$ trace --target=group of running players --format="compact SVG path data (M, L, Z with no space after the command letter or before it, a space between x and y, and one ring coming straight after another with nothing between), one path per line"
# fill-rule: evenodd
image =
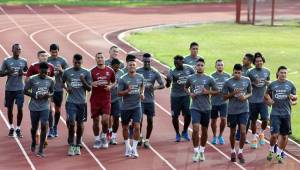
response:
M151 65L152 57L150 53L144 53L142 59L144 66L137 68L137 57L132 53L126 54L126 65L118 58L119 50L117 46L112 46L109 51L109 58L105 58L104 54L100 52L95 55L96 66L89 70L82 67L83 56L79 54L73 55L73 64L70 68L65 58L59 56L59 47L56 43L50 45L50 57L46 51L37 51L38 62L34 63L28 68L26 59L21 57L21 44L12 45L12 56L5 58L1 66L0 77L8 76L5 88L5 106L7 110L10 127L9 136L22 138L21 125L23 113L24 94L30 97L29 107L31 121L32 153L39 146L37 156L45 157L44 148L47 143L47 138L53 138L58 137L58 125L61 114L61 109L65 90L67 94L65 108L67 115L68 141L69 146L68 151L69 156L80 155L81 144L84 128L84 122L88 119L87 108L87 92L91 92L90 99L90 114L93 121L93 130L95 138L93 148L108 148L110 144L117 145L117 133L119 125L119 118L121 118L126 157L139 158L137 146L142 145L146 148L151 147L149 139L153 128L153 118L155 114L155 102L154 91L171 87L170 101L171 105L172 121L176 134L175 141L179 142L183 139L187 141L191 140L188 129L192 120L192 140L194 148L193 162L205 161L204 151L208 138L208 128L210 122L213 135L211 143L215 145L225 145L223 134L226 124L230 129L231 161L235 162L237 158L240 163L244 163L243 148L245 143L249 143L251 148L255 149L259 146L265 144L264 134L270 120L270 149L266 159L272 160L274 154L279 163L282 163L284 156L284 150L287 144L288 136L291 132L291 106L297 103L296 89L293 83L287 79L287 67L281 65L276 72L276 80L271 81L270 71L264 67L265 59L261 53L247 54L243 57L243 64L234 64L232 74L224 73L224 62L221 58L215 61L215 71L210 75L205 73L205 59L198 55L199 45L194 41L190 45L190 55L184 57L177 54L174 58L174 66L166 73L162 74ZM145 138L141 132L144 113L147 117L147 125ZM13 120L13 112L14 102L17 106L17 125L14 129ZM184 117L184 125L181 134L179 128L179 117L182 113ZM250 143L245 139L250 127L252 135ZM217 136L217 120L220 116L219 131ZM257 121L260 117L262 126L257 128ZM239 148L235 148L235 140L239 140ZM268 106L272 107L269 115ZM201 125L201 136L199 139L200 127ZM102 126L100 131L100 121Z

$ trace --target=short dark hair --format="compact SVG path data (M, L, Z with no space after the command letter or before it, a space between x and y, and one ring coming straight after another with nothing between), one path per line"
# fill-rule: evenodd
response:
M235 70L242 71L242 65L240 64L235 64L233 69Z
M135 56L131 54L127 54L126 58L126 62L135 61L136 60L136 56Z
M215 62L215 63L222 62L224 61L221 59L217 59Z
M58 50L59 52L59 48L58 44L51 44L50 47L50 51L53 50Z
M43 50L41 50L37 52L37 56L39 56L41 54L45 54L47 52Z
M284 69L287 70L287 67L285 66L279 66L277 70L278 73L279 71Z
M254 58L253 54L249 53L246 53L245 55L246 59L247 57L249 61L253 62L253 58Z
M114 48L118 48L118 47L114 45L112 46L111 46L109 50L112 50Z
M148 58L152 57L150 56L152 55L148 53L144 53L143 56L143 57Z
M18 43L16 43L12 45L12 49L16 46L17 46L21 45Z
M199 46L197 42L193 42L191 43L190 44L190 48L192 48L194 46Z
M200 62L205 63L205 61L201 56L198 60L197 58L197 63Z
M82 55L80 54L74 54L73 59L77 61L82 60Z
M46 62L42 62L39 64L39 68L42 69L48 69L48 63Z
M265 59L260 52L258 52L254 54L253 63L254 65L257 58L261 58L263 62L264 63L265 63Z
M174 55L174 60L184 60L184 57L180 55L176 55L175 57Z
M111 65L111 66L116 65L120 65L121 63L119 59L114 58L113 60L112 58Z

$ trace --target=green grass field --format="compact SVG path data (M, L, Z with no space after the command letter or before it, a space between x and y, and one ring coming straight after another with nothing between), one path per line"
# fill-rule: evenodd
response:
M214 61L219 58L224 59L227 72L231 72L233 64L241 62L244 53L250 52L251 53L260 52L265 56L266 60L265 66L271 70L273 80L274 81L276 69L281 65L286 65L289 69L289 74L288 78L293 81L298 89L300 89L300 67L299 63L300 47L300 23L294 22L284 23L284 26L278 26L274 27L264 26L237 25L226 23L204 24L191 27L183 27L164 29L155 29L150 32L145 32L135 33L128 37L126 37L129 42L139 49L152 53L158 60L172 67L173 56L177 54L185 55L189 53L189 46L190 42L195 41L200 44L199 54L206 59L206 72L210 73L214 71ZM293 137L300 141L300 104L299 104L293 108L292 120L293 128Z
M11 5L23 5L27 4L32 5L51 5L55 4L57 5L72 6L122 6L127 7L144 6L148 6L169 5L183 4L202 3L223 2L231 2L234 0L0 0L0 5L4 4Z

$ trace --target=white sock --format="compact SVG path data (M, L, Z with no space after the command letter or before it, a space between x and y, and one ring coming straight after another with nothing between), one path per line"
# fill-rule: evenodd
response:
M195 147L197 148L194 148L194 152L196 153L199 152L199 147Z
M238 151L238 154L243 153L243 149L240 148Z
M140 138L144 137L143 136L141 132L140 134Z
M99 141L100 140L100 136L95 136L95 140Z
M252 134L253 140L257 140L256 134Z
M199 146L199 151L203 153L205 149L205 147Z
M17 126L16 129L17 131L19 129L20 131L20 126Z
M112 133L112 138L116 138L117 137L117 133Z
M278 147L277 148L277 153L276 151L277 155L281 155L281 154L283 150Z
M131 148L130 144L130 140L128 138L126 141L125 139L125 144L126 148Z
M234 147L232 150L231 148L231 153L236 153L236 151Z
M107 129L110 131L108 132L112 132L112 128Z
M274 153L274 149L275 145L271 146L270 146L269 152L270 151Z
M100 133L101 138L106 138L106 134L102 132L101 135Z
M11 123L10 128L14 128L14 125L12 124Z
M135 151L137 149L138 141L137 140L133 140L133 145L132 147Z

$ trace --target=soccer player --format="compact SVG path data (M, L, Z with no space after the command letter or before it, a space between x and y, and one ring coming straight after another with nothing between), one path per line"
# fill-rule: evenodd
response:
M252 90L252 95L249 99L250 118L251 120L252 139L250 148L255 149L257 148L257 143L258 143L256 135L256 131L257 127L256 124L259 114L262 121L261 127L259 131L259 144L261 145L265 145L264 132L267 126L269 118L268 110L268 106L264 103L264 96L266 89L267 86L270 82L270 72L267 68L263 67L264 62L265 64L265 59L260 52L254 54L253 64L255 65L255 67L247 72L247 77L249 77L251 81L253 92Z
M39 66L41 62L47 62L48 57L48 53L47 55L46 51L40 50L42 51L38 51L37 54L38 62L36 62L30 65L30 67L29 67L26 75L25 82L27 82L31 76L39 74L40 70L40 66ZM52 64L48 63L48 68L47 75L51 77L54 77L54 66ZM49 127L53 126L53 121L51 105L50 103L49 116ZM39 144L39 132L37 132L36 143L37 144ZM51 128L50 129L48 136L49 137L55 137L53 136L52 136L52 132ZM48 144L47 140L46 138L45 145L46 146Z
M109 67L105 65L104 60L105 58L102 52L96 54L95 58L97 66L92 69L91 68L92 84L92 93L90 98L91 110L91 116L93 120L93 130L95 138L95 142L93 147L97 149L101 148L108 148L107 134L108 132L108 124L110 116L111 110L111 90L115 85L115 74L113 70ZM100 128L99 130L100 115L102 118L101 122L102 126L102 130L101 135L99 134Z
M138 158L139 156L137 149L138 141L140 133L140 123L142 114L141 111L141 102L144 98L144 77L140 74L136 73L136 57L130 54L126 56L127 65L128 69L128 73L122 76L119 81L118 86L118 95L122 97L121 110L121 116L123 131L123 135L125 143L125 156L127 157ZM133 142L132 147L128 138L128 127L131 119L133 123Z
M230 133L231 155L231 161L236 162L235 138L236 128L237 124L240 128L240 136L241 136L239 144L238 157L241 164L245 162L243 155L243 149L245 141L246 135L246 126L248 119L249 113L249 107L248 98L252 95L252 91L250 79L246 77L242 76L242 64L235 64L233 70L233 77L227 80L224 85L222 92L224 95L224 100L229 100L228 107L228 111L227 124L230 129Z
M62 101L63 99L63 91L62 76L63 72L68 66L66 59L60 56L59 55L59 46L56 44L51 44L50 47L50 57L48 57L48 63L52 64L54 66L55 82L53 98L54 108L54 122L53 127L50 127L50 136L58 137L57 126L60 118Z
M41 122L41 130L39 150L36 156L45 157L43 150L45 141L46 139L48 126L49 110L49 98L52 97L54 89L54 81L51 77L47 76L48 68L48 63L44 62L42 62L39 66L40 73L37 75L31 76L30 78L26 83L24 90L24 94L30 96L31 98L29 105L30 114L31 120L31 127L32 125L31 132L32 142L31 147L31 151L35 153L36 145L36 133L38 129L38 124L40 120Z
M151 67L151 56L149 53L145 53L144 55L143 53L143 67L141 67L137 69L137 73L143 75L145 82L144 86L145 88L145 98L142 102L142 114L146 114L147 118L147 124L146 137L144 141L142 140L143 143L145 148L149 148L150 144L149 140L153 127L153 118L155 115L155 106L154 102L155 98L154 93L155 90L163 89L165 87L160 74L155 68ZM143 115L142 116L142 118L140 126L141 126L141 130L140 131L142 132L142 125ZM157 84L159 85L155 85L155 82L159 83ZM142 133L141 133L140 137L142 138Z
M267 158L271 162L273 155L273 153L276 152L276 158L278 163L282 163L283 159L282 157L282 153L287 145L288 137L291 133L291 105L296 105L297 103L296 89L293 83L287 79L287 75L288 71L286 66L280 66L277 71L276 75L278 80L272 82L267 88L265 95L265 99L267 104L272 107L270 116L271 128L270 149ZM276 143L278 143L277 149L274 148ZM280 139L277 141L278 137Z
M223 96L221 93L223 87L226 80L230 78L230 76L228 73L224 72L224 63L221 59L217 59L219 60L216 60L215 65L216 71L211 75L214 79L216 82L218 89L220 93L217 95L213 95L211 98L212 107L211 114L211 127L213 134L212 144L216 145L217 144L217 140L220 145L224 145L225 141L223 135L224 130L226 125L228 102L224 101ZM217 118L220 117L219 134L217 138Z
M91 90L91 81L92 81L90 72L86 69L81 67L82 63L82 56L79 54L75 54L73 57L73 67L69 68L65 70L62 77L63 83L67 85L65 87L68 94L65 105L67 114L68 134L68 142L69 146L68 153L69 156L79 155L81 154L80 150L81 138L83 134L84 126L84 120L87 106L86 99L86 92ZM76 145L74 141L75 125L76 127Z
M106 60L105 61L105 65L110 67L111 65L112 60L114 59L118 59L119 49L117 46L111 46L109 52L110 57ZM125 67L124 63L119 58L120 64L120 69L124 69Z
M121 112L120 110L121 104L121 99L122 98L118 97L117 90L119 80L124 73L123 72L120 68L121 63L120 60L116 59L112 59L111 63L111 67L114 71L115 73L116 81L115 86L112 87L111 92L111 116L113 120L112 123L112 135L110 140L110 144L115 145L117 144L117 131L119 127L119 120Z
M176 142L180 142L182 136L186 141L190 141L190 137L188 133L188 128L190 124L191 120L191 116L189 107L190 105L190 98L188 94L184 90L184 88L186 81L190 75L194 74L194 69L188 65L183 64L184 57L177 55L174 58L174 62L175 68L171 69L170 70L167 76L166 81L166 86L168 89L171 85L172 82L171 93L171 105L172 117L172 121L176 134ZM181 135L180 136L179 129L179 122L178 118L181 112L183 112L182 113L184 117L184 127Z
M252 66L254 55L250 54L251 53L246 53L243 58L242 63L243 63L242 68L242 76L247 76L247 71L254 67L252 67ZM240 137L240 131L239 126L236 134L236 140L239 141ZM250 121L251 121L249 118L246 126L246 136L248 131L248 130L251 123ZM250 143L246 138L246 144L249 144Z
M211 110L210 95L214 95L219 93L215 80L210 76L209 76L204 73L205 67L205 62L203 58L199 58L195 67L196 69L196 74L189 76L185 85L185 90L189 95L192 99L192 105L190 106L190 110L192 117L193 131L192 135L194 150L193 161L196 162L205 160L204 151L208 136L207 132L209 124ZM199 130L201 124L201 136L200 147L199 144Z
M21 57L20 56L22 49L21 45L19 44L13 44L12 48L12 52L13 56L5 58L2 64L0 71L0 76L2 77L7 76L7 79L5 87L5 107L7 108L8 118L10 126L10 128L8 136L13 137L15 132L17 136L17 137L21 138L23 137L20 126L22 121L23 115L23 111L24 95L23 91L24 85L23 78L24 74L28 69L27 64L27 60ZM17 124L16 129L14 129L13 120L13 110L14 102L17 106L17 111L18 109L17 118Z
M194 67L196 64L198 59L203 57L198 56L198 53L199 47L198 43L194 42L193 41L190 45L190 55L186 56L185 58L184 56L184 64L190 65L190 66Z

